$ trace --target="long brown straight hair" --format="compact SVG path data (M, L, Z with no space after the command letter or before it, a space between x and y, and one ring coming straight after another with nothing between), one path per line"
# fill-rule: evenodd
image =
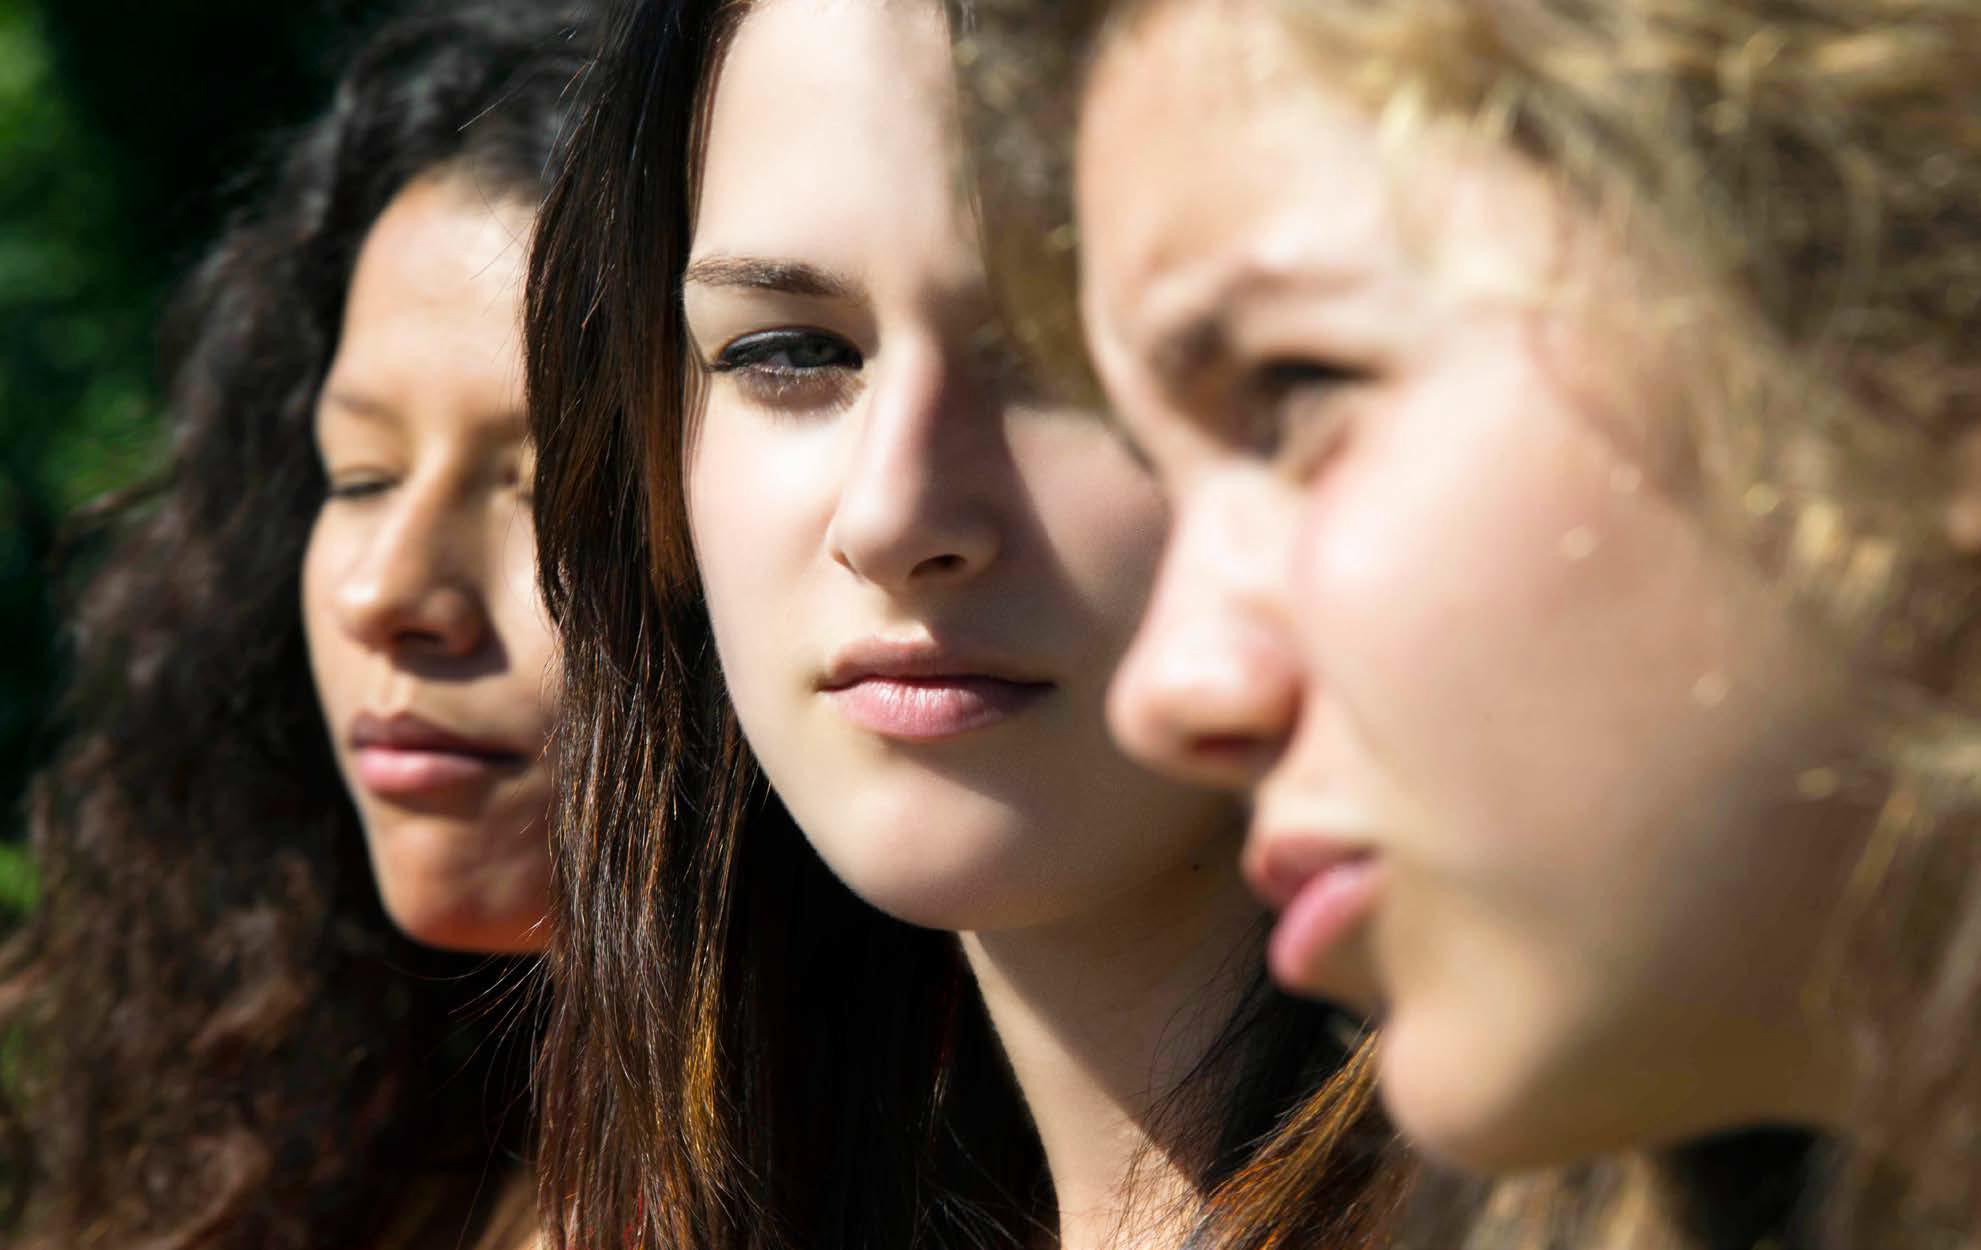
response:
M1032 1245L1052 1238L1054 1206L1041 1148L952 934L910 927L867 906L829 873L762 782L726 698L686 529L682 449L701 400L679 306L707 108L727 38L748 9L737 2L643 0L622 12L561 176L539 218L527 303L528 387L537 458L535 503L543 590L563 641L565 709L553 893L559 922L549 959L556 991L540 1075L542 1197L558 1244L704 1250ZM1213 1209L1250 1211L1258 1245L1364 1246L1393 1206L1388 1134L1370 1108L1367 1068L1350 1060L1358 1026L1328 1009L1282 997L1259 980L1177 1111L1206 1127ZM1195 1095L1212 1087L1239 1092L1210 1104Z

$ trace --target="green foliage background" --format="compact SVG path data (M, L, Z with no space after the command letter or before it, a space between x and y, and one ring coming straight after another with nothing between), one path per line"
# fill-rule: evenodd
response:
M65 665L52 560L67 516L81 503L146 475L159 454L152 360L157 321L170 287L250 187L244 171L323 102L330 75L357 26L382 6L366 0L271 4L266 0L0 0L0 928L32 900L32 881L22 842L25 788L58 734L54 705Z

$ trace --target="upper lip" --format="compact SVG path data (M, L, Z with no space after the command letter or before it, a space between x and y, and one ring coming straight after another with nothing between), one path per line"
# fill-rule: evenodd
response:
M1340 864L1372 856L1376 851L1369 843L1315 833L1288 831L1255 831L1243 857L1243 873L1255 893L1272 908L1282 909L1291 903L1309 881Z
M925 638L895 639L868 637L843 646L831 655L820 684L826 690L842 689L866 680L930 680L946 678L976 678L1035 685L1051 685L1053 681L1026 665L983 648Z
M354 749L377 747L403 750L454 753L493 759L521 758L526 752L510 743L497 739L466 734L447 729L410 712L401 712L389 715L363 711L352 720L349 740Z

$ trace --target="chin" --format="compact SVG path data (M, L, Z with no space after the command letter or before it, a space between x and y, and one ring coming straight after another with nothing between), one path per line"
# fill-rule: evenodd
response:
M1021 757L979 770L960 766L948 774L918 761L865 772L849 783L853 769L832 777L818 772L783 777L767 765L769 777L807 841L841 882L868 904L910 925L958 932L1011 931L1064 921L1150 881L1191 857L1209 836L1231 841L1215 850L1218 859L1235 858L1238 823L1223 801L1185 790L1172 793L1127 764L1081 783L1051 778L1053 771Z
M1379 1045L1379 1090L1386 1112L1404 1138L1415 1148L1444 1165L1475 1173L1503 1173L1562 1161L1538 1150L1522 1122L1525 1101L1515 1088L1522 1083L1504 1079L1494 1063L1490 1039L1482 1037L1476 1021L1468 1028L1454 1028L1450 1021L1428 1022L1394 1009L1382 1026Z
M1068 869L1062 856L1040 836L1040 830L1054 827L1037 819L1004 819L1004 813L967 805L953 812L930 804L925 817L911 822L885 819L884 814L841 806L830 826L816 830L800 823L813 847L840 882L869 905L907 924L955 932L1010 930L1048 923L1074 912L1095 892L1094 883Z
M1023 886L988 879L994 874L980 873L949 880L932 880L925 876L912 881L877 883L871 890L854 890L866 903L904 923L930 929L958 933L1012 931L1046 924L1061 918L1070 908L1056 908Z
M540 952L545 945L549 887L548 849L535 844L506 846L449 822L418 821L367 830L373 870L387 917L411 940L438 949L486 953Z
M994 845L946 845L933 854L926 835L909 839L876 838L859 847L841 849L842 853L815 842L826 864L852 892L868 904L900 921L922 927L956 932L1020 927L1050 919L1054 910L1044 892L1053 884L1039 880L1036 854L1026 855L1022 848Z
M1633 1100L1629 1073L1594 1079L1592 1065L1575 1063L1571 1054L1541 1048L1525 1055L1517 1052L1517 1039L1495 1038L1478 1027L1459 1027L1449 1020L1426 1022L1395 1013L1384 1025L1379 1058L1379 1089L1391 1121L1410 1144L1440 1163L1475 1174L1502 1174L1575 1165L1600 1156L1670 1142L1666 1108L1644 1104L1658 1099L1648 1088ZM1516 1047L1496 1050L1494 1042L1516 1042Z
M531 913L491 906L480 900L400 898L386 892L383 899L388 917L405 936L417 943L437 949L471 953L504 954L541 953L547 935L541 910Z

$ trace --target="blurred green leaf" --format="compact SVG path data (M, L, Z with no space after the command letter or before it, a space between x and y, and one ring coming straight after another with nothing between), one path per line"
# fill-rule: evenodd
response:
M48 710L64 664L48 562L63 520L78 504L144 476L159 455L152 367L156 324L167 288L211 236L238 191L238 173L269 141L320 106L328 75L353 22L382 7L377 0L322 0L275 6L260 0L202 0L198 5L130 5L124 0L0 0L0 401L0 847L20 832L23 787L52 744Z
M35 876L32 863L25 846L18 844L0 845L0 916L24 914L32 904L35 891Z

